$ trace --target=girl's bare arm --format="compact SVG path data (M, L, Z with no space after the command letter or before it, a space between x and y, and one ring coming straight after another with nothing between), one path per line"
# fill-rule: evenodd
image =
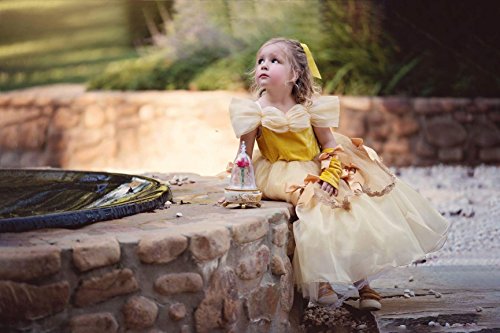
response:
M240 148L243 141L244 141L246 146L246 152L251 159L254 147L255 139L256 139L259 128L256 128L256 129L248 133L241 136L240 139Z

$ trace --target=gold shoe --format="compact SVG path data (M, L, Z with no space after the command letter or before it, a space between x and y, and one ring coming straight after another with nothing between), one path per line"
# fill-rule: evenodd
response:
M364 286L363 288L359 290L360 299L359 300L359 309L361 310L372 311L377 311L381 309L381 305L380 300L382 299L381 295L374 290L372 289L368 286Z
M321 282L320 284L319 282L318 299L318 303L327 305L328 304L333 304L337 302L338 300L338 296L332 288L330 284L330 283Z

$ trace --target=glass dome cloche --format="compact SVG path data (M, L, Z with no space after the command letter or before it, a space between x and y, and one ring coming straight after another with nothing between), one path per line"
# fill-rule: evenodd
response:
M231 204L236 204L243 208L250 206L262 207L260 203L263 194L257 189L252 162L246 151L246 145L243 141L239 153L234 161L228 187L225 188L225 199L223 206L225 207Z

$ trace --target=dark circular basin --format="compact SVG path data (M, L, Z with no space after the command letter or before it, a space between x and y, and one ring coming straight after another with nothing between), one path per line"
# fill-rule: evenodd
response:
M76 228L99 221L114 219L156 209L172 198L172 194L169 187L154 179L148 177L115 173L72 171L52 169L0 169L0 232L14 232L53 227L62 228Z

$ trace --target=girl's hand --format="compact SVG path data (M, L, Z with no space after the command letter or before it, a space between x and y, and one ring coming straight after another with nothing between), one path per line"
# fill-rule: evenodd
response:
M330 184L326 182L322 181L321 182L321 189L327 193L328 193L331 197L332 195L337 196L338 192L338 190Z

